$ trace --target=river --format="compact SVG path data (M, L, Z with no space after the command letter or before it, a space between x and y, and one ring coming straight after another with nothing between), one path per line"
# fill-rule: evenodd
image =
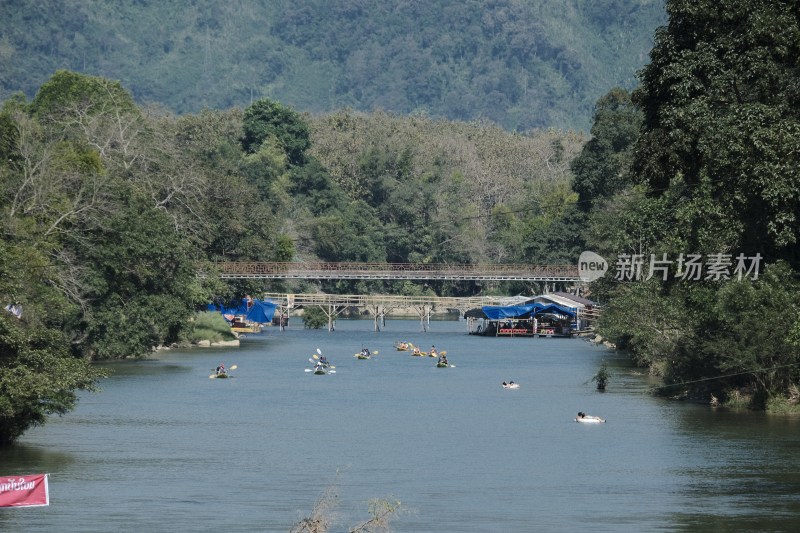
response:
M382 332L376 333L370 320L338 320L336 331L302 329L297 319L286 332L275 328L244 338L240 347L165 351L149 360L108 364L115 373L101 382L102 393L83 393L76 409L26 433L16 446L0 451L0 475L50 473L50 507L0 509L0 531L37 532L191 531L196 532L287 532L330 487L338 494L332 531L341 531L368 518L368 501L374 498L398 499L403 505L392 524L396 532L625 531L799 531L800 523L800 420L761 413L735 412L661 399L648 395L648 380L629 366L623 356L580 339L483 338L467 335L463 321L434 321L426 333L415 320L388 320ZM446 351L453 368L436 369L434 359L413 357L392 347L399 339ZM317 376L304 371L318 347L336 367L336 375ZM606 392L599 393L589 381L604 359L613 373ZM238 366L230 380L208 379L219 362ZM574 423L578 410L606 418L608 423L592 425ZM352 355L365 346L380 353L369 360L357 360ZM500 387L510 379L522 385L516 391Z

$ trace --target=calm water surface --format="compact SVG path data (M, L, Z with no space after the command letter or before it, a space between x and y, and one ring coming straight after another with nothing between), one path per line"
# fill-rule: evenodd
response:
M646 379L628 368L623 357L579 339L502 339L467 336L464 322L436 321L423 333L417 320L390 320L381 333L372 332L372 321L338 321L336 332L274 329L244 339L240 348L170 351L146 361L113 364L114 375L102 382L103 392L83 394L76 410L26 434L18 445L0 452L0 475L50 472L51 506L44 508L0 509L0 531L36 532L194 531L199 532L284 532L306 515L328 487L338 488L335 532L367 519L370 498L400 499L405 510L393 523L396 532L604 531L800 531L800 423L794 419L728 411L665 401L648 395ZM453 368L437 370L434 359L413 357L392 347L398 339L446 350ZM337 375L317 376L304 372L318 346L336 366ZM605 358L614 372L606 394L597 393L588 381ZM208 379L218 362L238 366L233 380ZM606 425L582 425L572 421L579 410L608 418ZM352 357L364 345L381 353L368 361ZM521 383L519 390L502 389L504 379Z

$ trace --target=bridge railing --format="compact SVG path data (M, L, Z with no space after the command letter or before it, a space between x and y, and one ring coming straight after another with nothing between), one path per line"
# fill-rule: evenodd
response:
M371 263L349 262L218 262L217 266L222 278L294 278L343 279L350 278L371 279L496 279L500 280L519 279L563 280L569 281L578 279L577 267L573 265L501 264L447 264Z

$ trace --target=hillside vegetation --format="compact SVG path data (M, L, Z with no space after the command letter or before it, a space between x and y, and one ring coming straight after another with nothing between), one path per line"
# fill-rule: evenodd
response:
M800 171L800 88L797 76L800 65L800 13L797 0L672 0L668 3L669 25L657 33L650 64L643 71L641 86L630 95L615 90L599 101L591 138L573 166L581 210L588 210L587 246L608 258L612 273L593 285L595 296L608 302L600 321L601 334L629 351L636 362L664 379L663 394L736 407L746 406L783 412L800 410Z
M514 132L546 127L587 130L594 102L612 86L634 88L636 71L645 64L655 28L666 21L662 0L436 0L428 2L365 0L267 0L262 2L203 0L189 2L121 2L105 0L66 1L17 0L0 3L0 100L19 90L29 97L59 68L121 81L139 103L155 102L179 114L211 109L242 108L265 96L306 112L321 113L346 108L370 112L380 110L399 114L422 113L459 121L488 119Z

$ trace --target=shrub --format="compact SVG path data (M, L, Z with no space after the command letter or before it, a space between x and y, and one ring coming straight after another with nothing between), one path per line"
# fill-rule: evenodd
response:
M217 342L225 340L231 340L237 338L230 329L230 325L220 313L204 311L195 314L192 324L192 326L187 335L189 342L194 343L203 340L208 340L211 342Z
M317 306L310 306L303 309L303 319L304 327L308 329L319 329L328 323L328 318L323 309Z

